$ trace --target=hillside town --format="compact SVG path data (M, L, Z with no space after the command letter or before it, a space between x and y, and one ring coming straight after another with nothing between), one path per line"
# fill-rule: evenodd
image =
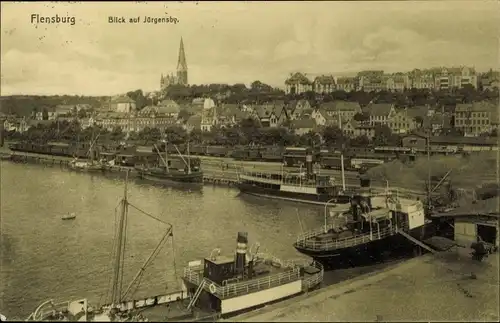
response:
M219 137L217 144L232 144L219 138L226 137L245 120L252 120L256 126L262 129L283 129L294 135L312 137L323 132L326 127L334 128L345 137L351 139L362 138L361 143L372 142L380 131L400 136L405 134L425 132L435 136L451 136L460 141L460 137L496 137L499 121L497 106L500 72L491 70L485 73L479 73L472 67L443 67L388 74L383 71L361 71L352 77L339 77L332 75L320 75L313 78L304 73L297 72L284 79L284 90L256 81L248 87L243 84L233 84L188 85L188 68L183 40L181 38L176 72L160 76L159 90L147 93L138 90L110 97L91 98L92 103L84 98L59 97L48 101L44 98L28 99L24 97L2 97L1 117L6 138L19 136L33 128L57 122L77 122L82 129L95 125L108 132L121 133L123 138L136 138L140 133L149 132L153 129L161 134L171 128L188 133L201 133L211 141ZM22 104L29 105L22 116Z

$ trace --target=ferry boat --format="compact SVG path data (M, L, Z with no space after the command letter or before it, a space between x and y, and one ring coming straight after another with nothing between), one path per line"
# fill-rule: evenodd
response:
M349 203L352 193L347 192L345 188L344 171L342 166L342 176L343 182L342 187L338 184L328 175L319 174L313 171L312 155L308 149L308 154L306 155L305 172L301 171L297 173L288 172L270 173L246 172L238 173L238 179L237 186L242 193L263 197L310 204L325 205L325 203Z
M424 204L420 201L409 198L401 198L389 190L384 194L376 195L366 192L353 197L350 203L342 206L337 205L338 210L331 219L331 223L327 223L327 214L325 209L325 222L324 226L311 231L300 234L293 245L300 252L311 257L325 265L330 266L345 262L352 263L356 260L371 258L371 260L375 260L387 252L393 251L397 248L403 248L417 245L430 251L434 251L421 241L430 237L435 232L433 222L425 218Z
M143 179L162 184L169 184L173 182L184 183L190 183L203 184L203 173L201 169L201 160L198 158L194 158L189 155L189 148L185 159L179 151L179 156L175 158L169 158L166 148L164 159L156 145L154 147L160 158L163 165L156 167L140 166L136 167L139 177Z
M97 307L89 306L87 299L83 299L56 303L52 300L48 300L39 305L26 321L129 321L133 322L144 321L193 321L208 320L213 321L220 317L228 317L273 302L285 299L319 287L323 279L324 271L322 264L315 261L283 261L265 252L260 252L260 245L256 243L248 250L248 236L246 232L238 233L235 252L228 255L221 255L221 249L216 249L206 258L189 262L183 271L180 288L162 295L157 295L143 299L131 299L130 296L140 283L142 276L163 243L173 236L173 226L154 217L154 219L166 225L167 229L160 242L125 290L122 290L123 257L125 245L125 226L129 201L128 203L125 186L125 195L121 202L122 208L121 215L118 219L112 276L111 298L109 304ZM149 214L132 205L136 209L151 217Z

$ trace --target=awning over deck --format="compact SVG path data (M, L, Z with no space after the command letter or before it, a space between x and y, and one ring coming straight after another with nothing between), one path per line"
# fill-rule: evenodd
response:
M372 222L376 222L383 219L387 219L390 218L390 209L388 208L380 208L382 209L377 209L370 211L372 212L362 214L366 221L370 221L370 218Z

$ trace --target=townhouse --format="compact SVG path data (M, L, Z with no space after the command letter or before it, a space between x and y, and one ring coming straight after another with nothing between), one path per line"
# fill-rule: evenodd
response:
M465 136L476 136L491 131L494 124L497 124L496 119L498 106L490 101L485 101L466 104L457 104L455 111L453 114L454 120L454 127L464 133Z

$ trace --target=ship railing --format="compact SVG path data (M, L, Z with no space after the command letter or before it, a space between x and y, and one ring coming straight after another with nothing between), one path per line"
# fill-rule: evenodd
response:
M285 176L282 180L278 179L272 179L271 173L251 172L243 172L238 174L239 180L244 180L255 181L257 182L278 185L287 185L305 187L316 188L318 187L317 183L309 183L306 179L302 180L296 177L292 179Z
M319 272L315 274L305 276L302 283L302 289L303 291L307 291L314 287L315 287L321 284L323 280L324 276L324 268L322 264L316 261L314 261L309 265L318 269L319 269Z
M184 270L184 278L193 283L197 285L199 285L202 279L202 275L201 274L203 268L200 264L200 266L195 266L185 267Z
M38 306L36 310L28 317L26 321L43 321L57 313L67 312L70 302L68 301L58 303L54 303L53 300L50 300L45 302Z
M340 239L324 240L319 240L319 241L314 238L314 235L308 238L302 239L297 239L296 246L313 250L333 250L345 248L355 246L372 241L377 240L396 234L398 231L403 230L403 231L408 227L404 222L399 228L391 225L391 226L384 228L380 230L375 230L370 233L367 233L353 236Z
M258 291L282 285L291 282L295 281L300 279L300 271L298 267L289 270L264 277L253 279L246 281L231 283L224 286L216 285L216 290L215 295L223 298L234 297L240 295Z
M326 225L326 229L325 231L325 226L316 229L310 230L299 235L298 234L297 241L304 241L308 239L312 238L324 233L328 232L328 230L333 229L338 227L338 225L336 225L333 223Z
M259 278L244 281L229 283L223 286L207 278L203 278L201 276L199 271L197 272L191 268L184 268L184 278L196 285L200 285L202 278L206 282L203 287L204 290L222 299L250 293L282 285L293 281L300 280L300 267L295 267L293 268L286 268L285 271Z

